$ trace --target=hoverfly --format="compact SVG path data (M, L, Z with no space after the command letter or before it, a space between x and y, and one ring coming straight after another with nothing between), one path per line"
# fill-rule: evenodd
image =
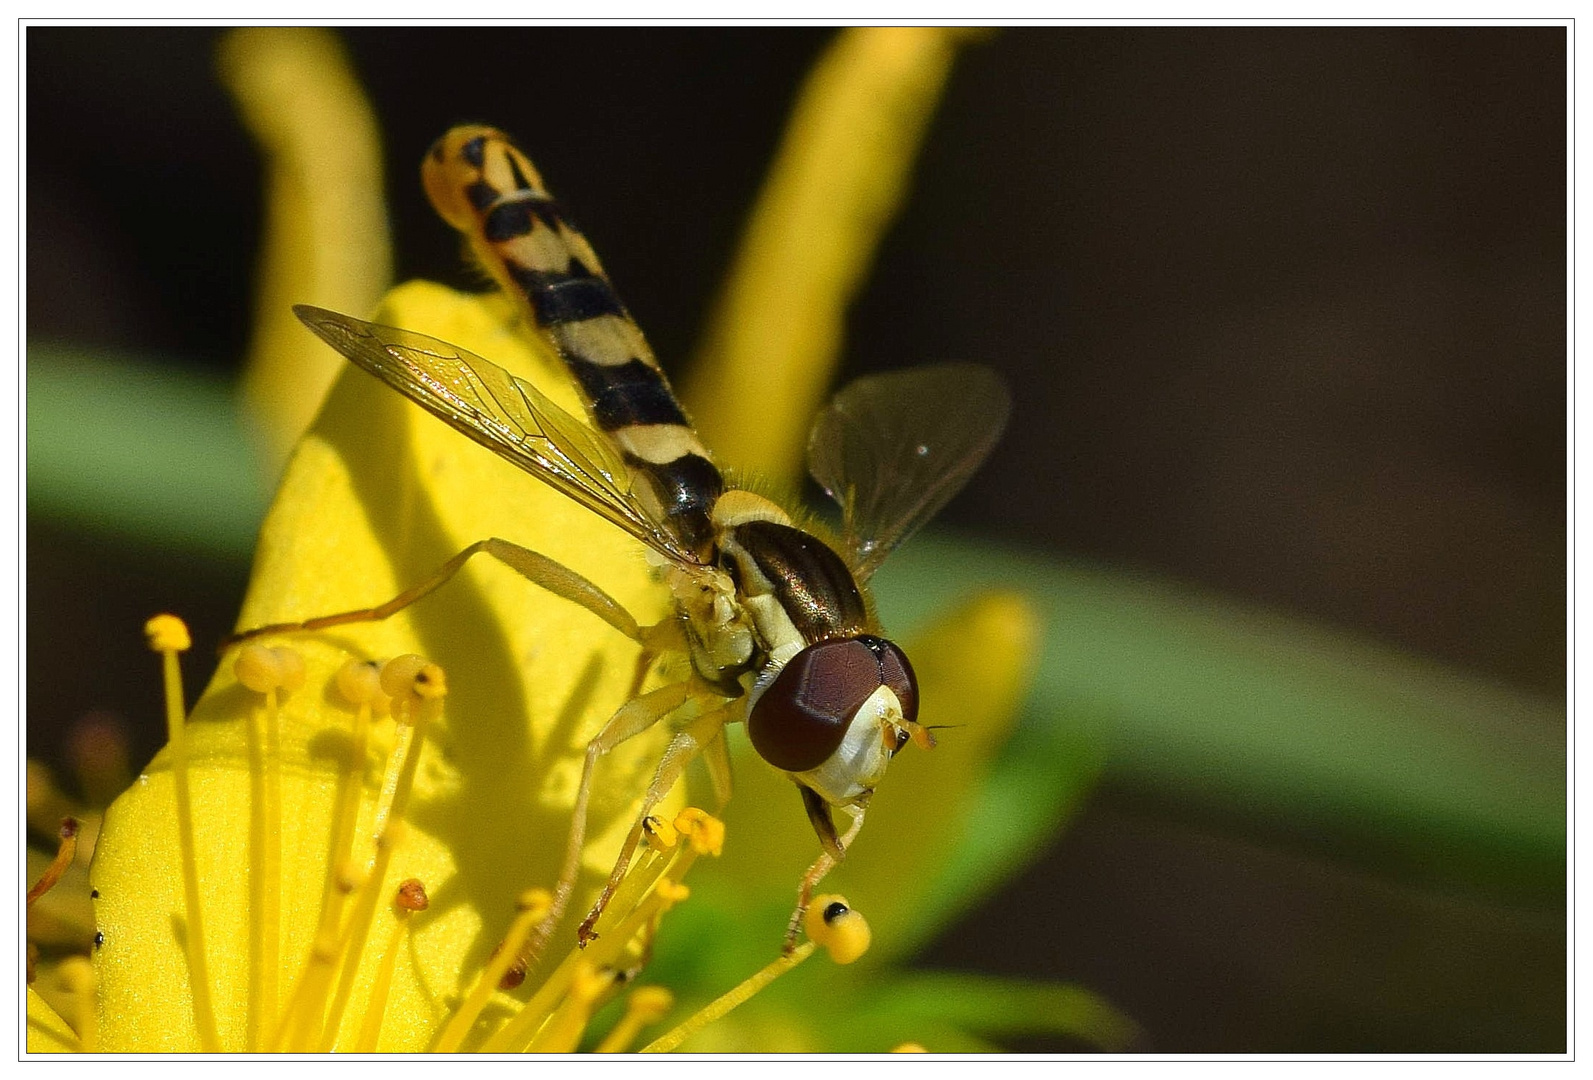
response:
M603 753L662 720L687 715L660 764L608 882L577 932L583 945L627 868L650 815L694 757L703 755L722 798L728 797L728 761L720 734L725 724L742 721L759 756L793 780L822 850L803 878L784 947L793 949L801 917L819 880L842 858L892 757L909 742L934 743L918 720L918 690L910 661L878 626L867 583L890 550L923 524L956 493L993 447L1011 409L1004 382L983 367L947 365L859 379L838 393L811 428L809 471L843 510L840 538L826 541L770 499L728 483L687 420L649 346L612 287L589 243L545 189L535 168L503 133L480 125L450 130L424 158L423 181L430 200L557 350L581 392L591 424L575 419L533 386L479 356L430 337L307 306L294 308L303 322L337 351L464 434L601 516L646 546L673 596L674 615L645 627L586 577L533 551L497 538L473 543L421 584L378 607L248 630L238 638L386 617L441 585L473 555L485 551L542 587L585 607L643 648L643 667L666 652L689 655L691 676L627 702L588 744L555 904L530 951L536 951L561 916L577 877L594 766ZM842 832L831 815L838 806L851 816Z

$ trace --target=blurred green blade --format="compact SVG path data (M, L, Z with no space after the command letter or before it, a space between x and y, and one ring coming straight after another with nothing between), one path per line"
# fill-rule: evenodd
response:
M956 973L909 972L891 975L876 983L868 999L852 1018L861 1033L885 1033L889 1040L921 1039L923 1031L941 1026L970 1032L999 1041L1002 1036L1034 1034L1066 1035L1108 1052L1121 1052L1131 1047L1141 1035L1137 1025L1093 992L1075 985ZM947 1049L925 1042L930 1051Z
M1134 786L1202 801L1226 813L1315 835L1355 838L1419 873L1545 894L1563 886L1566 828L1565 706L1355 638L1198 592L1066 561L927 537L899 552L876 579L882 617L891 625L914 624L964 590L982 586L1024 587L1037 601L1045 621L1045 641L1029 720L1087 733L1105 748L1107 776Z
M221 559L248 560L269 497L230 383L76 346L29 343L26 372L28 513L65 521L83 529Z

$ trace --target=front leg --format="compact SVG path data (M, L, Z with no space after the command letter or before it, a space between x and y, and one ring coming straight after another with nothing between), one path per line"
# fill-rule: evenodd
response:
M866 800L845 808L853 815L852 821L845 834L835 839L835 846L832 852L829 843L823 843L825 849L804 875L799 886L797 905L789 921L782 951L787 956L794 952L803 920L817 885L842 859L861 828L866 807ZM829 822L827 811L824 815L825 823ZM832 823L829 836L834 837Z
M629 701L616 712L587 746L581 777L574 804L564 860L548 914L533 932L522 953L521 964L527 969L537 961L563 914L579 874L581 852L585 842L588 809L595 767L599 759L624 741L648 729L685 705L692 695L693 682L689 680L662 687Z
M577 930L582 946L597 936L594 927L624 877L644 830L646 821L658 804L666 797L689 763L722 735L724 726L734 715L738 702L733 701L718 708L712 709L691 721L675 735L664 755L648 788L636 820L628 835L608 880L594 905Z

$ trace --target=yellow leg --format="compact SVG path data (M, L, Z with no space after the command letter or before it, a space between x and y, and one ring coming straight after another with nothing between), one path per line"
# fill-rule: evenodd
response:
M730 754L723 727L703 751L703 758L713 790L716 803L714 813L720 815L731 797L733 785Z
M490 538L472 544L450 559L429 578L380 605L296 622L277 623L242 631L222 640L221 649L264 634L294 631L313 631L344 624L385 619L429 594L449 581L474 554L485 552L511 568L533 583L590 611L630 639L648 647L647 633L629 612L594 583L552 559L520 546L498 538Z
M549 912L531 935L522 954L522 962L528 968L536 962L566 908L580 870L580 858L585 839L588 807L595 767L601 757L628 739L647 730L684 705L692 696L693 682L687 681L665 686L633 699L621 707L587 745L581 778L574 803L565 855Z
M579 927L578 936L582 946L596 936L593 929L623 878L642 835L647 817L667 795L691 761L717 738L721 737L723 729L740 703L735 700L719 708L713 709L692 720L675 735L661 761L645 796L635 823L630 831L608 880L594 905Z
M839 855L824 851L804 875L799 885L797 905L789 921L782 952L789 956L795 949L802 922L817 885L841 859L860 830L864 819L865 803L846 808L853 814L852 823L838 842Z

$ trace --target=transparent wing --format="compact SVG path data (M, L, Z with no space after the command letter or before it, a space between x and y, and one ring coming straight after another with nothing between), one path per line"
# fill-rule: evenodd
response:
M976 365L950 364L860 378L841 390L813 424L807 457L811 474L842 507L844 529L861 578L870 576L890 550L928 521L962 487L996 443L1010 413L1011 399L1004 381L993 371Z
M620 454L607 439L556 405L535 387L473 353L425 335L369 323L320 308L298 304L294 313L334 349L458 430L603 517L667 557L693 565L699 560L653 519L633 493L631 477Z

